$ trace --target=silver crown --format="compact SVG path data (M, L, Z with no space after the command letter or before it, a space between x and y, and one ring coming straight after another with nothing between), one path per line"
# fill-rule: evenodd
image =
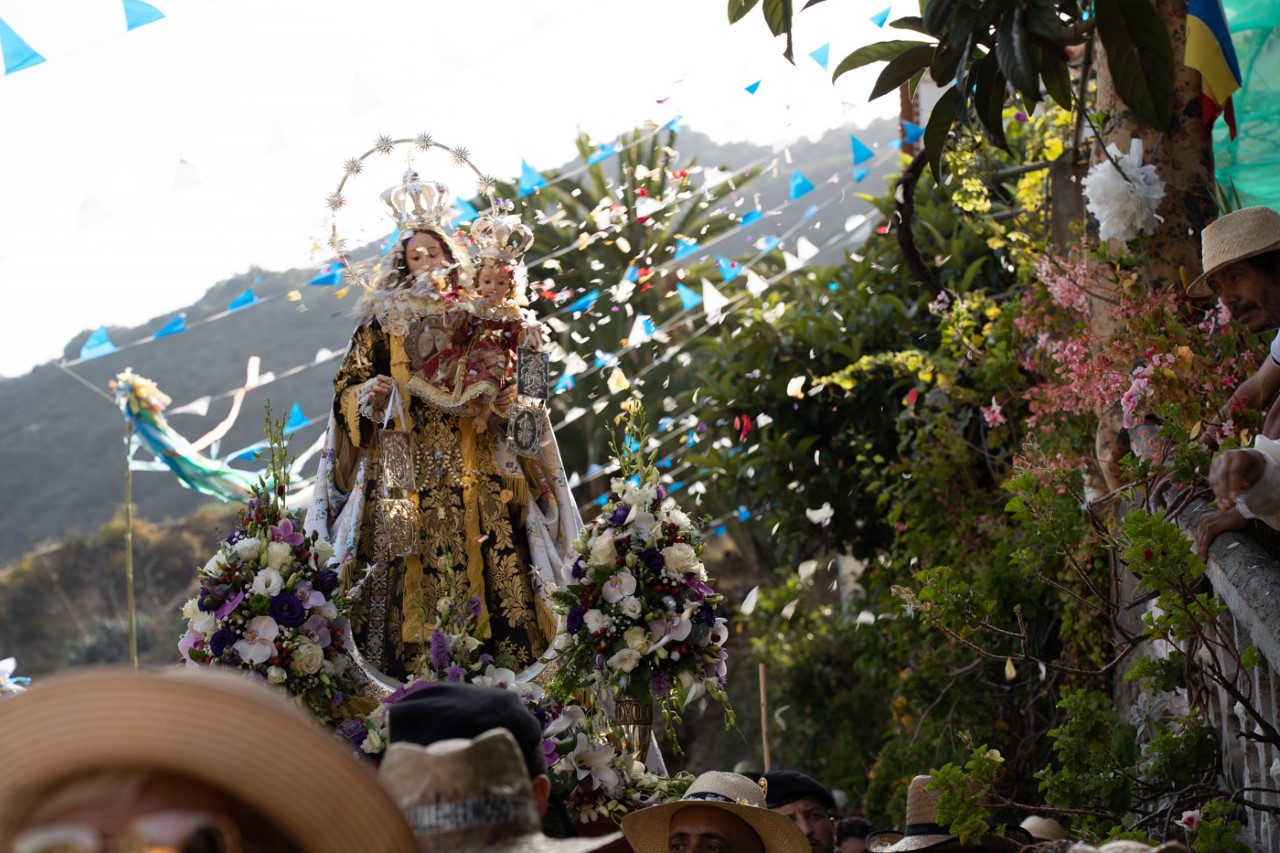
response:
M445 233L456 215L450 190L442 183L430 181L421 181L417 172L411 170L404 173L401 184L387 189L381 195L381 199L391 210L391 214L401 232L406 233L414 231L430 230Z
M471 238L476 245L478 259L493 258L509 265L516 263L533 242L534 236L530 228L522 223L519 216L509 213L512 208L511 201L501 200L493 208L474 220L470 230Z

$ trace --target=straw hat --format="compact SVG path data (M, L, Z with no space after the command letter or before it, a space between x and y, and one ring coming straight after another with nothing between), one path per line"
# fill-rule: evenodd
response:
M162 673L136 673L129 670L102 669L43 680L21 695L0 704L0 849L8 850L25 813L54 788L94 771L132 768L174 773L223 792L256 809L309 853L344 853L351 850L408 853L415 850L412 836L393 803L359 762L317 726L314 720L269 687L233 673L175 670ZM306 796L277 796L301 785L306 787Z
M403 811L422 851L447 850L456 853L585 853L605 847L620 838L620 832L596 838L553 839L544 835L525 764L516 741L507 729L495 728L474 739L445 739L426 746L405 742L389 744L377 777Z
M1202 267L1204 272L1192 282L1188 289L1188 295L1196 297L1211 296L1208 280L1214 273L1231 264L1264 253L1280 249L1280 213L1265 207L1248 207L1229 213L1206 226L1202 232Z
M633 849L641 853L654 850L665 851L668 846L670 819L680 809L693 805L716 808L726 811L747 823L762 841L765 853L808 853L810 848L807 838L790 818L766 808L764 794L759 785L741 774L711 771L698 776L691 784L681 800L653 806L628 814L622 821L623 833Z
M968 849L969 845L962 845L957 837L950 833L949 828L937 823L937 808L940 792L927 790L933 778L928 775L918 775L911 781L908 791L905 832L882 830L871 833L866 839L868 851L872 853L894 853L925 850L938 851ZM1011 828L1005 837L986 833L976 845L998 851L1016 851L1033 840L1030 834L1021 828Z
M1028 832L1037 841L1049 841L1064 840L1068 837L1061 823L1052 818L1035 815L1030 815L1021 822L1020 827Z

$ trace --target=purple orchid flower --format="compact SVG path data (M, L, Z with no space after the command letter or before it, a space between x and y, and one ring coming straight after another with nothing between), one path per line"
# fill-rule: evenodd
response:
M235 610L244 598L244 593L240 591L231 596L224 601L215 613L216 618L220 620L224 619Z
M290 519L286 518L281 521L279 525L270 528L271 536L272 541L281 541L295 547L300 546L304 543L305 539L300 530L296 529Z
M686 586L692 591L699 602L703 601L709 596L714 594L714 590L706 584L698 579L694 576L688 576Z
M328 620L320 614L315 614L308 618L301 627L301 631L314 643L322 648L327 648L331 643L331 637L328 627Z

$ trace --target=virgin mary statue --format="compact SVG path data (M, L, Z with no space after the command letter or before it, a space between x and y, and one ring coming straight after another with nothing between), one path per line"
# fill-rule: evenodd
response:
M382 196L393 209L401 237L380 264L359 310L358 324L334 382L333 405L307 526L333 542L342 584L347 593L354 638L364 669L384 684L410 679L428 642L450 574L461 605L478 598L481 619L488 621L487 652L505 657L528 678L555 636L556 622L549 606L550 591L562 584L560 570L582 523L566 481L559 451L545 414L536 458L509 452L501 416L515 400L515 388L507 388L494 400L494 422L478 434L469 415L437 408L408 392L407 385L441 337L459 329L458 294L467 287L472 265L466 250L451 236L449 224L455 213L447 188L408 172L402 184Z

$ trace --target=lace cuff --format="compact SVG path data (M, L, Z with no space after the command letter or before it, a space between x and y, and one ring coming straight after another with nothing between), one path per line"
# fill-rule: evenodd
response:
M374 423L380 423L384 415L386 400L381 404L374 404L371 394L373 385L376 381L376 376L359 386L357 392L358 408L360 415Z

